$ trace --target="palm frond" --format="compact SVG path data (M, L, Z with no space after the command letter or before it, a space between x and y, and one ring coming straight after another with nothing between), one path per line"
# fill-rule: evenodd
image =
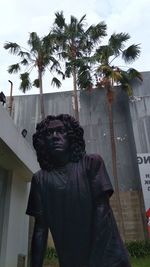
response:
M70 26L77 26L78 21L76 17L72 15L70 17Z
M129 71L125 71L121 69L120 68L121 76L120 83L123 84L129 84L130 82L130 78L128 72Z
M27 72L23 73L20 75L21 82L20 86L20 90L23 91L24 94L26 91L31 89L31 83L29 77L29 73Z
M129 95L127 96L132 96L133 92L132 87L129 83L123 82L121 84L122 89Z
M72 64L76 66L78 69L82 69L82 68L85 64L85 63L83 58L79 58L77 59L73 61L72 60Z
M63 51L59 53L58 54L59 59L66 59L68 57L67 52Z
M8 49L10 53L13 54L18 54L19 53L21 49L19 45L16 43L10 42L6 42L4 45L4 47L7 51Z
M122 89L126 91L129 96L133 95L132 94L132 83L136 81L137 79L141 81L143 81L141 73L136 70L132 68L131 68L126 71L124 71L120 69L121 77L120 82Z
M96 25L91 25L87 31L86 33L89 34L90 38L91 41L92 39L92 43L95 42L99 41L102 38L107 35L106 32L107 26L104 21L103 21L99 23L95 26Z
M51 82L51 85L56 86L58 88L62 87L61 86L61 82L59 81L60 80L55 77L54 76Z
M111 77L113 80L114 81L117 83L119 83L121 81L122 77L121 72L118 70L112 70L112 74Z
M100 65L97 69L97 73L101 74L106 77L110 77L113 71L111 67L112 66L106 65Z
M127 33L117 33L119 34L113 33L115 34L112 34L108 42L108 44L112 49L113 50L115 55L120 53L122 49L123 49L125 44L124 43L130 39L130 35Z
M30 58L30 53L26 52L25 52L21 50L20 52L19 50L18 56L25 58L26 56L29 60Z
M65 23L65 19L63 13L63 11L59 12L56 12L55 15L56 19L55 17L54 26L55 24L61 29L64 27Z
M72 73L72 66L70 62L66 62L65 67L65 76L68 78L70 78Z
M21 64L25 66L28 66L29 64L28 60L24 58L20 63Z
M33 86L37 88L41 87L40 86L39 79L35 79L33 82Z
M142 74L135 69L134 68L130 68L127 72L129 76L129 78L132 82L132 80L137 78L141 81L143 81Z
M50 68L51 71L58 69L62 68L61 67L59 61L58 61L53 57L51 57L52 66Z
M55 36L51 31L47 36L43 37L41 41L42 51L43 49L44 53L50 54L54 53L57 49L57 46Z
M57 74L62 76L63 81L65 78L65 74L61 71L58 69L56 69Z
M10 65L8 68L8 73L12 74L12 73L16 74L14 73L19 73L17 72L21 70L19 63L15 63L17 64Z
M79 21L78 24L81 24L85 19L86 18L86 14L84 14Z
M95 54L94 56L97 61L103 64L106 64L106 66L109 62L109 58L113 55L113 51L110 46L106 45L102 45L104 46L101 46L97 49Z
M130 46L122 52L122 57L124 60L124 61L129 63L132 62L139 57L141 49L140 48L139 44L136 45L134 44Z
M39 37L36 32L32 32L31 34L30 32L28 43L30 45L31 49L31 51L36 52L40 51L41 45L41 41Z
M85 65L84 65L79 69L78 73L78 77L77 82L79 88L83 89L87 89L92 86L92 79L89 66Z

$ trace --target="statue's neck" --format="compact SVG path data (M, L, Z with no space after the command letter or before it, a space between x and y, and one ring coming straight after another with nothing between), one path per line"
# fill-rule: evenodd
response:
M61 154L56 156L55 158L54 156L52 160L54 168L57 168L65 166L69 161L69 154L67 153L63 154Z

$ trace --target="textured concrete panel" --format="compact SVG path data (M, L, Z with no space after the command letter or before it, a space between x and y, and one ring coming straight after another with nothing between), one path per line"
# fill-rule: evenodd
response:
M136 147L137 152L140 153L150 153L150 72L144 72L143 74L142 72L143 78L143 82L141 83L135 84L133 92L134 92L134 96L130 101L130 107L131 117L133 128L134 136Z

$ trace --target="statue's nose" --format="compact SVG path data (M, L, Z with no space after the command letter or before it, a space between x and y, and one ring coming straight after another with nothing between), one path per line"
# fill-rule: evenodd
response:
M53 133L53 136L56 136L57 134L57 132L55 130Z

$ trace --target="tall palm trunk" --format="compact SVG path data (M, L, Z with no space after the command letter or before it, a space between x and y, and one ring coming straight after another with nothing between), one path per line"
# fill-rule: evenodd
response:
M74 64L72 69L73 81L73 95L74 99L75 111L75 116L76 120L80 121L79 120L79 114L78 103L77 88L77 80L76 67Z
M112 110L113 96L114 94L112 90L108 85L107 90L107 95L108 113L109 121L110 135L111 143L112 161L112 170L114 178L115 190L115 194L116 202L119 218L120 219L119 222L120 228L122 235L123 239L125 239L125 231L123 217L121 205L120 195L119 186L119 182L117 168L116 150L115 138L114 131L113 114Z
M40 101L41 113L42 121L45 117L44 102L43 95L43 91L42 76L42 71L39 67L38 69L39 78L39 82L40 96Z

